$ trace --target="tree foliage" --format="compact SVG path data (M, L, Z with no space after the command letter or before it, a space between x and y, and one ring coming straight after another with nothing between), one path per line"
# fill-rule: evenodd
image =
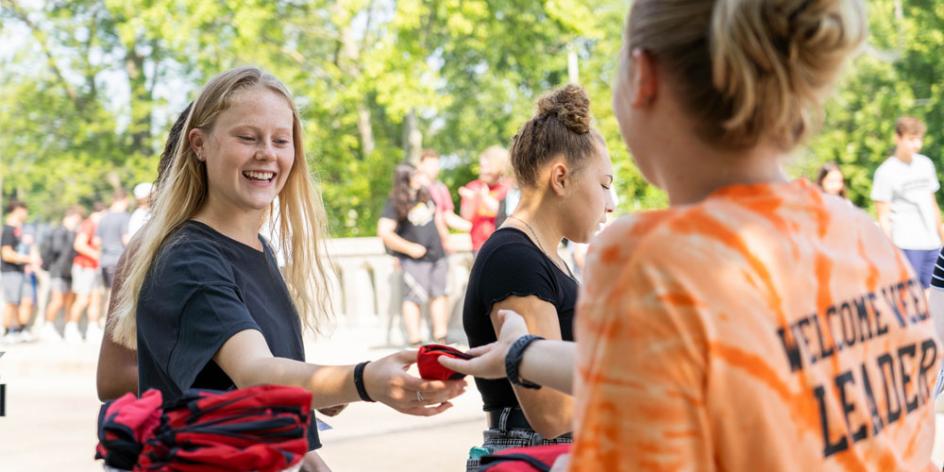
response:
M598 127L606 138L617 172L617 187L623 211L665 205L664 194L644 182L620 139L610 99L628 3L621 0L298 0L217 2L173 0L0 0L0 39L18 37L16 49L0 49L0 175L4 197L15 195L32 203L35 214L51 219L72 203L106 199L112 188L154 179L158 154L170 123L210 76L239 64L257 64L283 80L295 94L305 122L306 151L324 191L333 234L345 236L370 235L390 187L393 166L409 154L411 125L422 135L422 146L435 148L446 157L443 179L454 189L475 176L478 152L493 144L506 144L532 112L539 95L570 80L569 57L577 58L580 83L588 89ZM870 0L871 38L865 52L856 59L827 109L824 129L791 164L794 174L810 176L823 161L838 160L849 178L852 198L866 205L872 172L890 150L893 121L901 113L924 117L930 127L925 151L934 159L942 155L937 131L944 120L940 105L944 63L932 52L944 46L944 5L930 0Z
M931 157L940 172L944 148L940 135L944 119L940 78L944 78L944 63L934 51L944 48L944 4L930 0L870 0L868 4L870 33L869 41L860 55L852 61L838 89L828 104L822 130L801 153L792 166L795 174L814 178L819 166L831 160L838 163L846 176L850 198L859 206L871 207L869 196L873 172L894 150L893 138L895 120L901 115L912 115L923 119L928 126L923 153Z

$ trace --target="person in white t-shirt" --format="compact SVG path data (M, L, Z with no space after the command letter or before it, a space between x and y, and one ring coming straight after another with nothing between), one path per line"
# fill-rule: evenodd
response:
M879 224L892 241L907 257L924 287L929 287L931 276L944 235L939 208L934 195L940 187L934 164L928 157L919 154L926 128L923 122L916 118L907 116L897 119L894 138L896 147L894 155L886 159L875 172L871 197L876 206Z
M137 203L136 209L131 214L128 227L128 235L129 239L147 222L150 217L151 211L150 206L150 202L153 184L149 183L139 183L133 188L133 193Z

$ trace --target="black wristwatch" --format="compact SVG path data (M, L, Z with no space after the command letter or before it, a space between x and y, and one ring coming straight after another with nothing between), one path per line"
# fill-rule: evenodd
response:
M530 382L521 378L519 372L519 368L525 349L533 342L539 340L544 340L545 338L529 334L519 337L512 345L509 349L505 357L506 376L511 383L524 388L533 389L540 389L540 385Z

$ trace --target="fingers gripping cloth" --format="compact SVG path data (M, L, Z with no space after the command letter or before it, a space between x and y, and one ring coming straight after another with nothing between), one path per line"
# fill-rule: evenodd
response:
M417 357L417 363L420 375L423 379L432 380L455 380L463 378L464 374L456 372L443 366L438 362L438 357L443 356L461 359L471 359L471 356L451 347L437 344L430 344L420 347Z
M295 387L270 386L266 385L224 392L197 390L188 391L178 400L160 405L160 392L149 390L140 400L128 395L103 407L104 414L100 417L100 442L97 457L104 458L109 466L126 470L145 471L234 470L280 471L299 463L309 449L308 430L311 411L311 394L307 390ZM126 440L116 445L107 435L103 437L102 431L135 431L136 425L143 425L132 441ZM136 404L150 398L145 408Z

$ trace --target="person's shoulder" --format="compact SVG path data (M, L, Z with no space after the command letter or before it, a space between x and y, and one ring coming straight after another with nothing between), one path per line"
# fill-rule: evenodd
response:
M894 169L896 166L898 160L893 155L884 159L879 166L875 169L875 176L878 177Z
M385 201L384 206L381 212L380 219L392 219L397 220L398 216L396 212L396 204L395 200L393 196L389 196Z
M933 160L926 156L921 154L915 154L914 159L918 162L920 162L922 166L929 167L933 169L935 166Z
M523 261L542 260L541 252L530 240L526 234L516 228L500 228L491 235L478 252L477 259L481 258L484 264L492 265L499 264L506 266L520 265Z
M209 231L194 222L187 222L166 238L159 251L155 262L156 272L159 278L165 277L177 280L190 280L195 283L204 284L220 280L231 280L234 274L234 270L221 246L221 242Z
M197 223L191 222L186 222L167 237L160 251L162 257L169 256L182 260L190 260L202 258L223 259L223 253L220 247L220 242L210 230Z

